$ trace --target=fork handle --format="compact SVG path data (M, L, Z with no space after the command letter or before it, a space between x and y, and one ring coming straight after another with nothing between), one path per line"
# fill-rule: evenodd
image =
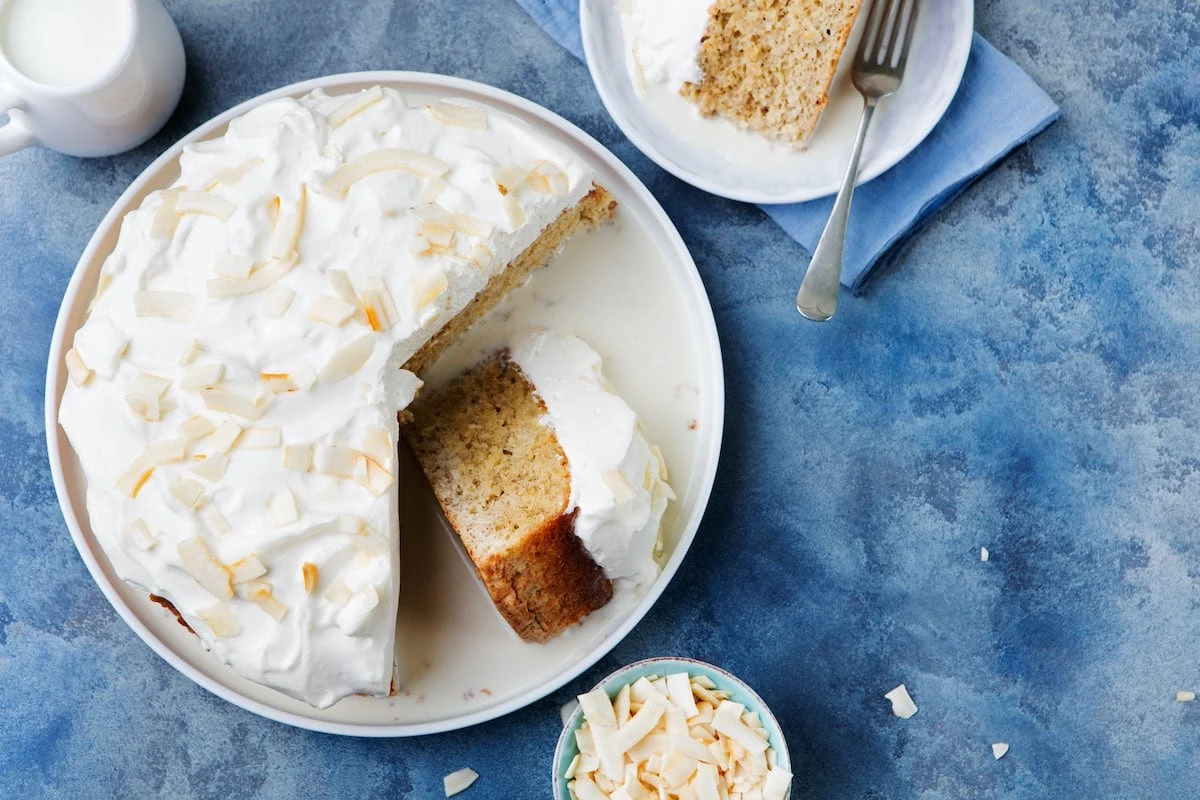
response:
M877 104L876 99L866 99L848 167L839 190L830 216L814 251L796 298L796 307L800 314L810 320L824 322L832 317L837 307L846 229L864 141Z

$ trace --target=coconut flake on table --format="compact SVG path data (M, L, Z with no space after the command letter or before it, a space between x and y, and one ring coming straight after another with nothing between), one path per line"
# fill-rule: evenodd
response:
M444 776L443 780L445 796L450 797L460 793L464 791L468 788L478 779L479 775L472 768L464 768L455 771Z
M993 756L997 761L1006 755L1010 749L1008 743L999 742L991 745Z
M904 684L901 684L884 695L892 703L892 710L894 714L902 719L909 719L919 710L909 694Z

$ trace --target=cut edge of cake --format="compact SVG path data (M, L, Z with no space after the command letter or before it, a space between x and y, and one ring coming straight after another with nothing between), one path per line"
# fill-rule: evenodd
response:
M570 466L552 430L542 422L547 408L517 364L503 350L464 373L449 384L420 397L412 406L413 421L402 430L448 521L457 534L494 606L523 640L543 643L608 603L613 593L612 584L575 534L576 509L568 510L571 491Z
M594 182L590 191L573 206L560 213L523 252L511 261L508 266L492 277L482 291L442 328L405 363L404 368L421 377L447 348L512 291L523 285L534 271L544 266L565 244L568 239L581 230L589 228L611 219L618 204L607 189Z

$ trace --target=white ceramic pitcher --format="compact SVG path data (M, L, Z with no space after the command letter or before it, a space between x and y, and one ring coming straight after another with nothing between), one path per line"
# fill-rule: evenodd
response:
M0 157L36 143L65 154L88 157L111 155L129 150L147 140L163 126L180 99L185 75L184 51L177 27L159 0L111 0L104 6L104 35L112 57L91 65L80 56L78 80L52 80L28 67L29 56L62 57L66 43L91 34L81 29L86 23L74 0L0 0L0 114L8 111L9 121L0 127ZM43 64L52 66L60 62L44 59ZM27 62L23 72L20 55L24 54ZM33 3L45 3L40 7L24 6ZM64 34L56 41L56 30Z

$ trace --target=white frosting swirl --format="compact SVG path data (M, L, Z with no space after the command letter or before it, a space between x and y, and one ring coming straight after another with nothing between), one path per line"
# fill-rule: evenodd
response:
M118 244L103 266L100 287L67 361L73 375L61 402L60 419L86 474L88 515L93 532L120 578L171 601L207 647L239 674L322 708L352 693L387 695L392 676L398 584L396 413L410 402L421 382L400 367L481 290L489 279L591 188L592 173L571 154L508 115L460 100L455 108L410 106L398 91L375 88L351 98L314 95L268 102L231 123L225 136L186 147L173 189L152 194L123 220ZM520 180L540 161L549 180ZM245 430L225 454L229 422ZM364 169L363 157L385 158L383 171ZM230 295L258 282L266 288Z
M591 556L611 580L628 580L634 585L648 585L659 573L654 557L664 511L674 495L666 480L666 469L659 452L647 442L634 411L612 389L601 372L602 357L578 337L541 330L515 339L509 346L509 356L535 388L547 410L546 422L553 430L569 464L572 485L567 511L578 509L574 530Z

